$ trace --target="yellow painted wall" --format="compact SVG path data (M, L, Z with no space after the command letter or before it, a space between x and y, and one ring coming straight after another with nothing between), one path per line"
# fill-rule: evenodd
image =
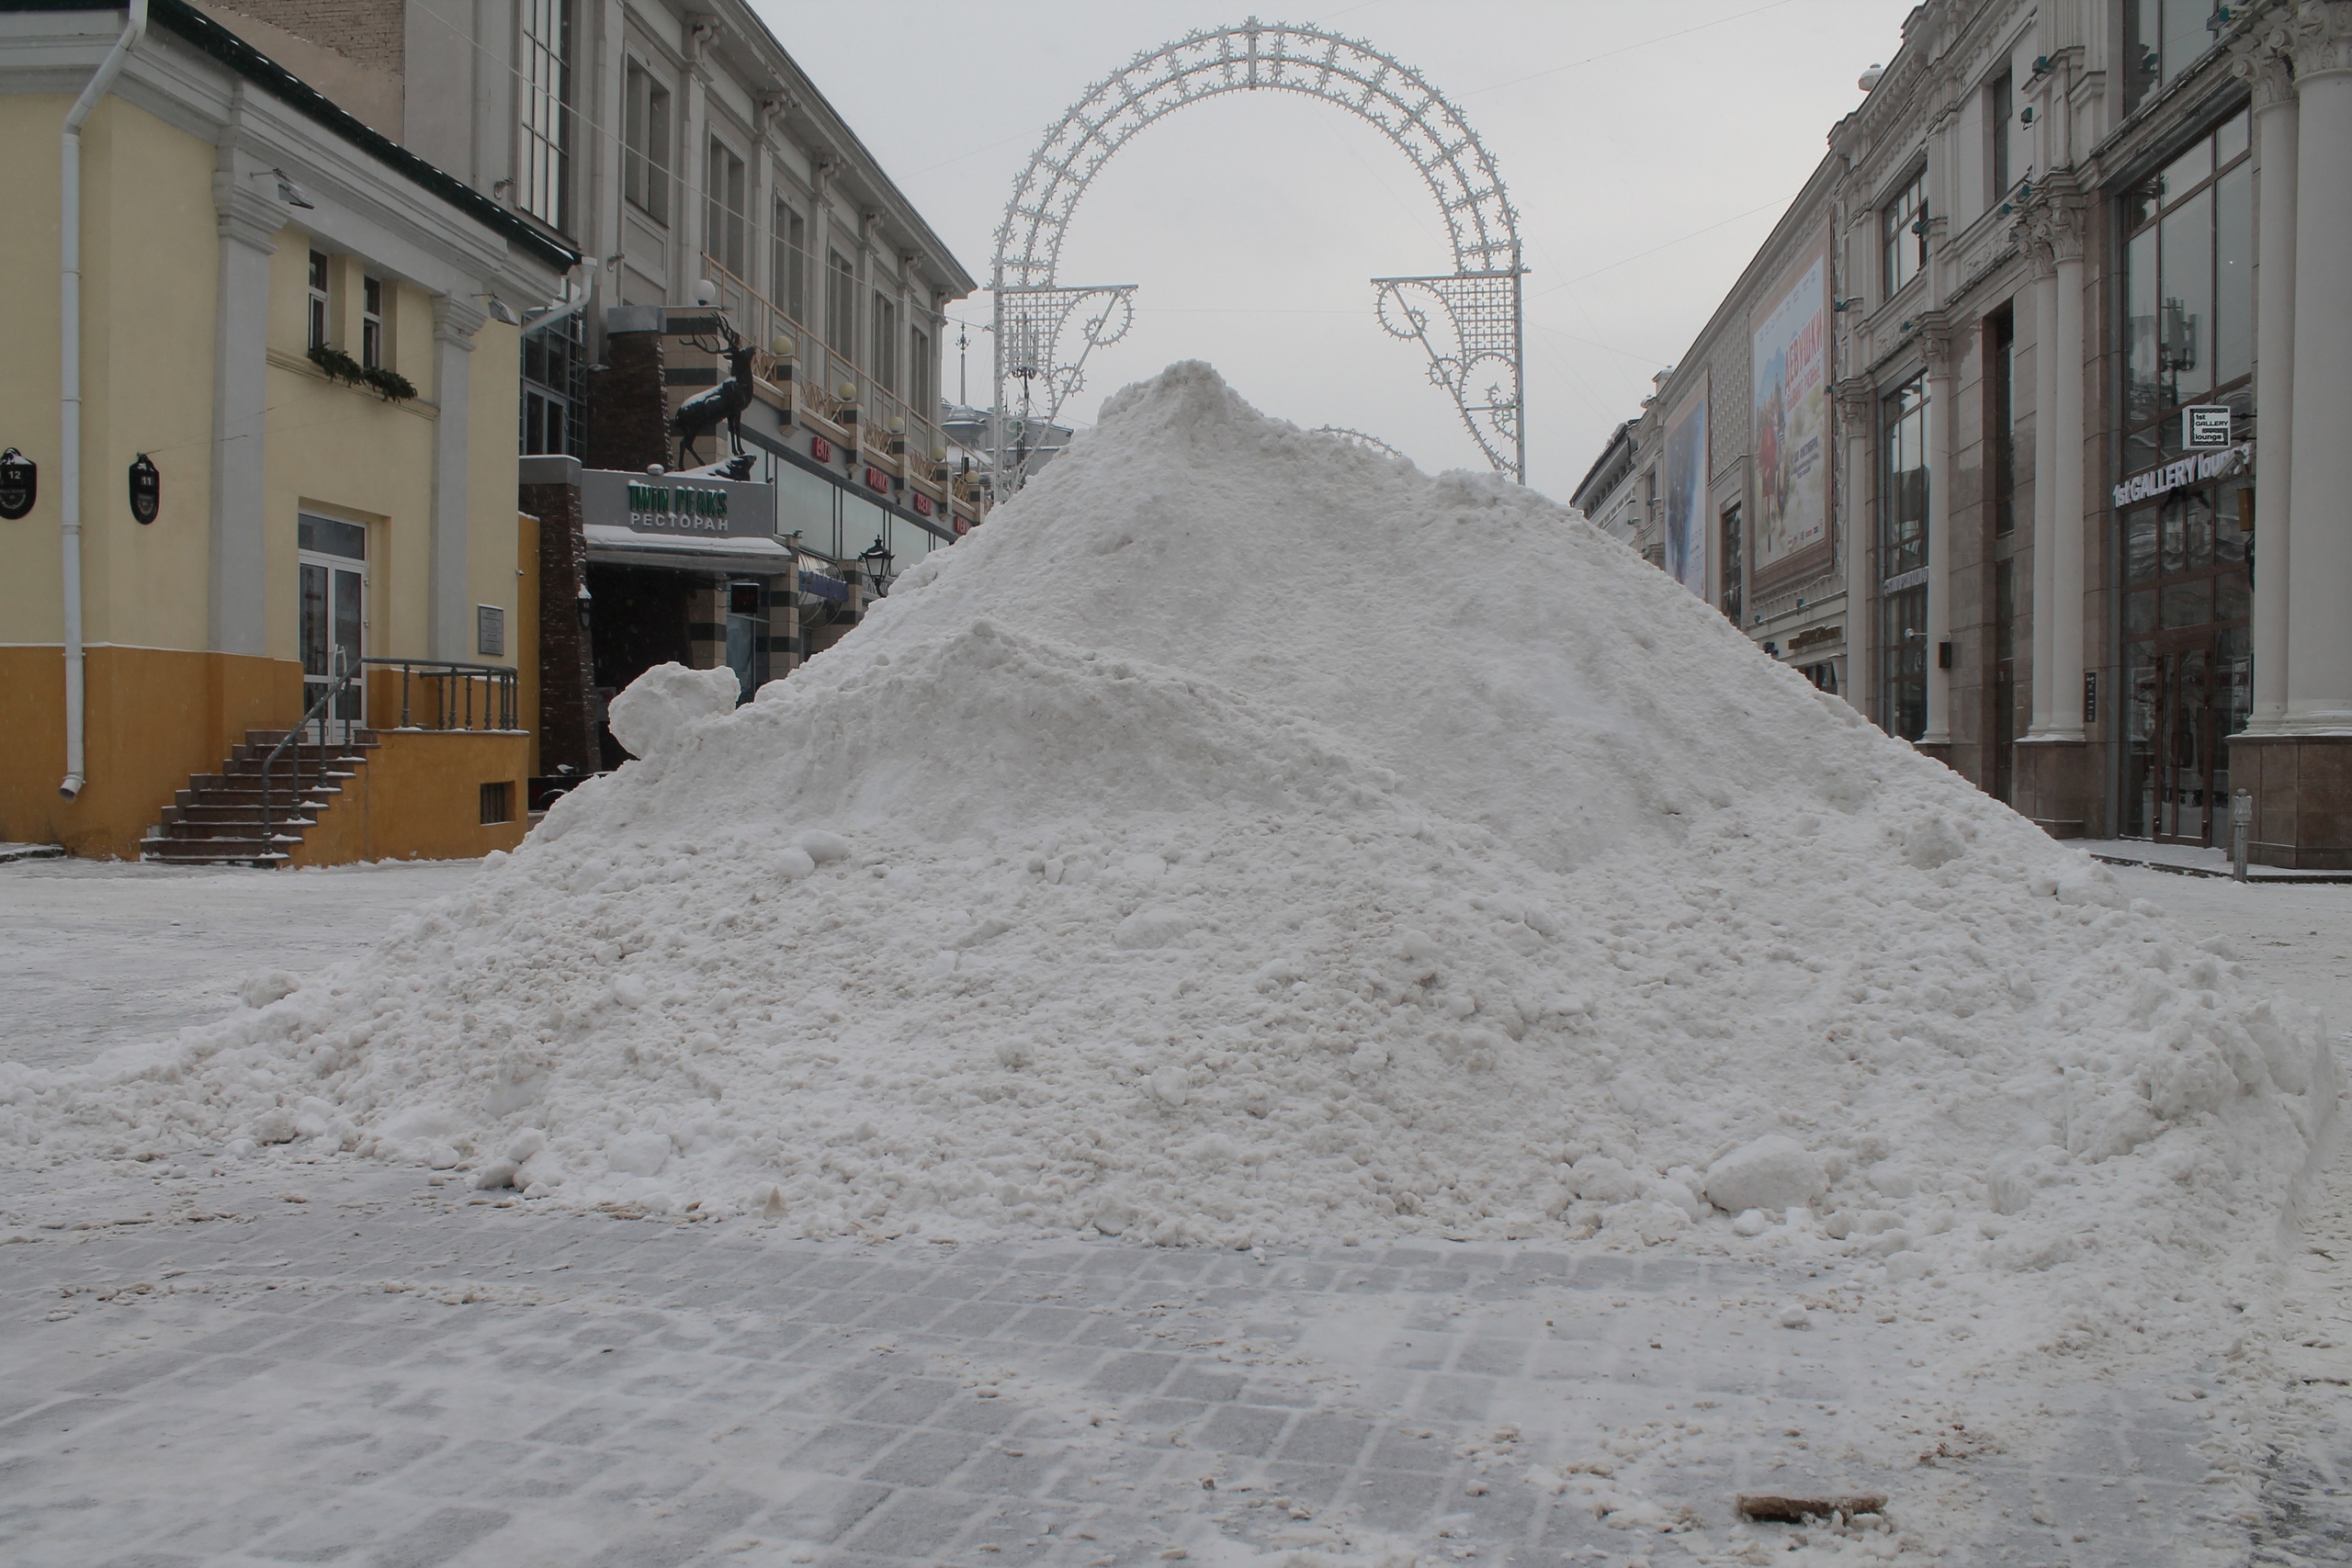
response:
M206 561L209 545L213 326L219 243L210 186L214 149L112 97L86 121L83 137L84 615L86 643L201 649L207 646ZM40 499L28 519L0 525L0 644L59 644L62 635L61 581L59 136L68 96L0 96L0 163L9 169L10 220L0 225L0 299L6 299L6 374L0 374L0 444L17 446L40 465ZM129 514L127 468L143 450L163 473L163 511L156 525L141 527Z
M216 149L112 96L101 102L83 133L84 599L89 787L73 803L55 794L64 765L60 533L58 133L71 99L63 95L0 95L0 164L10 171L10 220L0 226L0 289L7 345L0 382L0 445L17 445L40 466L39 503L26 520L0 524L0 840L62 842L78 853L128 856L191 774L214 771L248 728L285 728L300 715L297 513L308 507L368 525L370 655L426 655L431 480L437 406L431 298L422 288L388 278L390 359L421 394L400 405L329 380L306 361L309 236L290 227L277 234L271 264L264 526L267 583L262 659L211 653L209 618L210 465L219 241L211 184ZM462 657L474 659L470 604L505 609L508 666L537 641L517 570L531 571L514 512L519 333L494 321L478 333L469 360L468 610ZM397 803L369 806L375 854L479 853L504 832L478 824L479 747L513 750L519 813L528 741L474 736L401 748ZM365 263L335 257L334 330L356 357ZM164 506L155 525L141 527L128 512L127 468L144 451L162 471ZM458 772L435 784L424 778L436 757Z
M281 715L300 706L300 666L283 661L198 651L103 648L88 649L85 668L87 786L78 800L65 801L56 791L64 771L62 654L52 646L0 648L0 733L8 742L0 754L0 840L62 843L75 854L136 859L140 840L193 773L215 772L249 728L284 723Z
M310 830L291 859L296 866L335 864L364 860L469 858L519 846L528 827L524 807L530 738L518 732L492 733L389 731L380 735L380 745ZM501 825L480 823L480 785L495 781L507 781L515 819Z

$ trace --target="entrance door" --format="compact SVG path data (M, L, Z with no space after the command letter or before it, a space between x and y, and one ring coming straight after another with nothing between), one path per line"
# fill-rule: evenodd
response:
M299 639L304 675L304 709L307 714L336 675L358 670L364 651L366 626L365 528L357 525L303 513L299 522L300 622ZM365 722L365 682L356 682L342 693L322 717L357 725Z
M2131 705L2126 767L2126 818L2131 835L2185 844L2211 845L2225 818L2230 790L2227 738L2244 726L2250 707L2251 661L2245 652L2245 633L2234 629L2184 644L2141 646L2128 650Z

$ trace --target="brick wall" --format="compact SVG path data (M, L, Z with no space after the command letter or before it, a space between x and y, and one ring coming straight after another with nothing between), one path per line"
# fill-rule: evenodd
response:
M657 331L608 333L604 368L590 378L584 465L592 468L637 471L670 461L663 389L662 334Z
M583 773L595 770L598 757L591 704L592 678L588 641L580 624L579 596L585 583L585 558L580 490L565 484L526 484L519 489L519 508L539 518L539 710L540 766L550 775L565 763Z
M404 72L405 0L213 0L205 9L242 15L268 24L358 62L398 74Z

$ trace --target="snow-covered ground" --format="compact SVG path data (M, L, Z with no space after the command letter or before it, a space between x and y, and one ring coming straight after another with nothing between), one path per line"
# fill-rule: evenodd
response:
M75 1163L0 1178L0 1556L10 1563L1148 1562L1256 1563L1882 1562L2211 1564L2350 1561L2352 1194L2337 1171L2306 1224L2304 1264L2279 1318L2200 1354L2027 1391L1951 1386L1936 1335L1875 1308L1838 1267L1708 1260L1555 1242L1332 1244L1236 1253L1108 1241L820 1243L787 1239L754 1217L696 1224L553 1213L413 1168L279 1156ZM276 967L308 973L368 942L405 908L461 886L468 866L221 875L49 863L0 868L0 1054L62 1066L232 1010L242 977ZM2120 870L2126 890L2235 943L2258 983L2352 1019L2352 886L2256 886ZM1888 1494L1887 1527L1845 1534L1736 1524L1734 1495L1765 1490ZM1966 1412L2021 1397L2040 1406L2030 1444L1987 1450Z
M7 1005L0 1028L0 1058L49 1067L83 1064L107 1047L153 1040L235 1008L240 981L259 968L314 972L377 942L396 913L460 888L477 869L474 862L387 863L289 873L61 859L0 866L0 976L6 976Z

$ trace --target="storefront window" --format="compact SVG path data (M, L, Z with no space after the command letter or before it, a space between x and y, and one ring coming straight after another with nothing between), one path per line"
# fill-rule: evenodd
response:
M2180 451L2177 411L2188 403L2220 402L2232 405L2240 422L2252 418L2251 377L2254 344L2253 263L2253 168L2248 156L2248 116L2244 110L2198 140L2126 197L2125 285L2126 426L2122 472L2135 472Z
M2226 739L2248 720L2251 694L2252 487L2236 479L2174 491L2118 514L2123 583L2120 620L2125 682L2123 831L2130 836L2211 844L2229 795ZM2226 404L2238 440L2253 434L2253 181L2247 114L2243 110L2187 146L2127 196L2124 289L2126 388L2120 478L2152 468L2183 451L2180 409L2190 404ZM2165 51L2184 39L2168 0L2163 7ZM2191 44L2211 43L2199 27ZM2165 52L2165 79L2177 73ZM2142 20L2158 8L2143 3Z

